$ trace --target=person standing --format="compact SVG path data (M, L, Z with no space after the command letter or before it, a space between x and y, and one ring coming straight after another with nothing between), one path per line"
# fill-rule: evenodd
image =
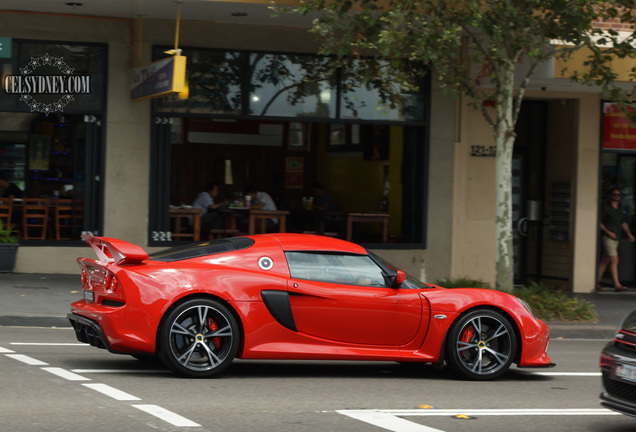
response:
M602 248L602 255L598 270L598 275L597 288L601 290L600 281L609 266L610 275L611 275L616 293L627 289L621 283L619 279L618 268L619 261L618 248L621 235L621 230L625 232L631 242L635 242L635 238L632 234L625 216L620 208L620 202L622 197L622 193L620 189L616 187L610 190L609 197L609 201L605 203L602 208L600 225Z

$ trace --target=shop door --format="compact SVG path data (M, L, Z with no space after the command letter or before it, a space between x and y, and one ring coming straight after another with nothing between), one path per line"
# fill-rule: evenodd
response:
M623 193L620 203L620 207L628 222L632 233L636 233L635 203L634 196L636 192L636 155L606 154L603 157L603 184L601 190L601 200L600 204L604 203L608 196L609 190L615 186L619 187ZM633 265L636 261L636 244L630 242L624 233L620 239L618 254L620 259L619 266L619 278L623 284L632 285L636 282L636 272ZM610 285L612 284L607 271L604 282Z
M30 123L30 138L24 155L25 177L25 196L34 198L46 197L51 199L52 208L70 207L69 219L58 220L56 211L51 210L52 224L47 240L80 240L81 234L100 235L103 213L102 209L103 193L101 178L103 170L103 145L101 119L96 115L45 116L40 115Z
M513 239L514 261L514 284L526 284L530 281L539 279L541 272L541 258L544 196L545 184L545 169L546 123L547 103L539 101L527 101L522 107L516 129L517 137L515 144L512 178L513 188Z

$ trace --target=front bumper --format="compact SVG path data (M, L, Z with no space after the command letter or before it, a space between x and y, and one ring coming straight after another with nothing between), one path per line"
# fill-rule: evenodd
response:
M632 352L630 353L611 342L606 345L601 354L601 361L602 383L603 389L600 395L601 405L605 407L623 414L636 417L636 381L625 380L616 374L616 369L617 365L636 367L636 353Z

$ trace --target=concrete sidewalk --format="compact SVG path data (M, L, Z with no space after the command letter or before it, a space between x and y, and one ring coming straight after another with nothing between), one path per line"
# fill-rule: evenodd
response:
M0 273L0 326L20 326L71 327L65 315L70 311L70 303L82 298L80 274L75 275ZM621 293L605 292L590 294L575 294L593 304L599 316L598 323L548 322L552 338L581 338L610 339L622 318L636 308L636 289L629 289Z

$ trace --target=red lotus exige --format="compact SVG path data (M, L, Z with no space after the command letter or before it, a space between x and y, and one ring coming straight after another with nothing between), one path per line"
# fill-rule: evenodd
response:
M212 377L224 371L234 359L291 359L366 360L433 363L440 366L447 362L461 377L478 380L494 379L505 373L514 361L519 367L553 367L547 354L549 330L522 301L509 294L487 289L446 289L415 280L357 244L322 236L298 234L263 234L211 241L166 250L149 257L142 248L117 239L85 236L84 240L96 251L98 259L78 258L82 273L84 298L71 304L69 317L79 341L118 353L130 354L138 358L156 355L168 368L181 375L191 377Z

